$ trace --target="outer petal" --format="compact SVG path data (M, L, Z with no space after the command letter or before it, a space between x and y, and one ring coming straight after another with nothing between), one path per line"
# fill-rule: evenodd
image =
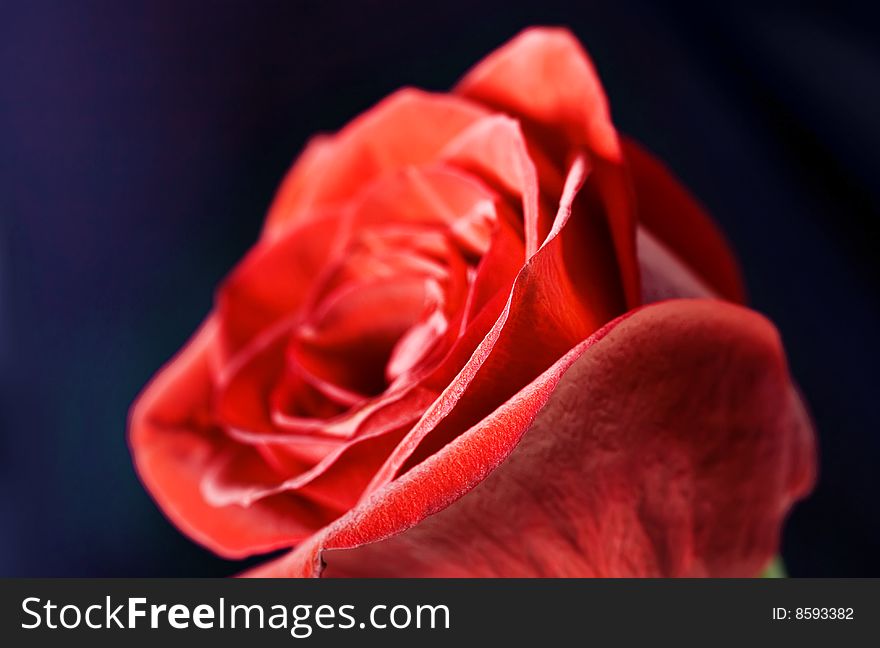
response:
M740 303L745 303L745 290L738 264L723 235L698 203L661 162L631 139L624 138L622 144L634 184L638 209L639 223L664 246L682 261L718 295L726 299Z
M527 30L491 54L465 76L456 89L456 93L519 118L528 136L540 142L543 149L556 153L560 165L570 164L569 158L583 148L589 150L592 179L596 184L607 212L615 250L618 256L627 302L631 307L639 304L639 278L633 252L635 233L634 208L617 133L611 121L605 94L591 61L575 37L563 28L533 28Z
M610 119L608 104L600 81L592 63L578 41L568 30L559 28L532 28L526 30L477 64L459 83L456 92L490 106L523 117L535 124L560 130L557 136L588 146L594 153L609 159L620 159L619 139Z
M776 330L762 316L738 306L714 300L673 300L631 312L591 337L479 424L283 558L256 570L251 575L436 576L752 576L760 570L777 549L780 524L791 504L809 490L814 477L814 445L810 424L791 385Z
M341 204L355 195L366 183L387 171L404 166L424 163L434 159L439 151L462 130L487 114L485 109L459 97L430 93L407 88L393 94L352 122L336 135L311 143L285 179L267 217L264 236L275 236L316 207Z
M645 228L640 225L637 232L638 257L641 276L641 287L643 304L648 304L668 299L679 298L703 298L707 297L718 298L718 294L679 257Z

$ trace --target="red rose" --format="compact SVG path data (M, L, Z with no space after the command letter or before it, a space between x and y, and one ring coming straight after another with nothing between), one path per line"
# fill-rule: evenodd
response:
M742 306L743 291L735 261L719 233L690 196L654 158L616 133L593 65L572 35L560 29L530 29L490 56L469 73L450 95L402 89L334 135L313 140L288 175L269 213L262 238L221 286L213 312L186 348L149 385L132 410L129 436L139 475L165 512L188 535L223 556L240 557L282 548L296 548L254 572L261 575L440 576L748 576L757 574L777 551L781 523L789 508L812 487L815 461L813 431L789 375L777 332L766 319Z

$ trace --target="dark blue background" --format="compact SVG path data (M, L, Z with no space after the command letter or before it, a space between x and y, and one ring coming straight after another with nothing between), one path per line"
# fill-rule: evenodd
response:
M159 513L133 474L125 440L126 409L147 379L184 342L210 307L213 287L255 239L275 186L309 134L334 129L404 83L443 90L480 57L528 24L569 24L595 57L618 125L659 153L709 207L741 256L754 306L777 322L789 350L791 364L815 415L821 442L821 482L813 497L795 510L785 532L784 554L794 575L880 575L880 427L878 419L878 238L875 232L880 194L880 42L875 16L838 2L833 12L740 2L711 7L623 0L578 3L445 0L431 3L275 2L3 2L0 14L0 575L216 575L234 573L241 565L219 560L182 537Z

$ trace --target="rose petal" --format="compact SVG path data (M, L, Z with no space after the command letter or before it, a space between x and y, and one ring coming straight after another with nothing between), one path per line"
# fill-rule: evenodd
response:
M585 147L590 155L589 163L608 216L615 250L618 256L627 302L631 308L639 304L639 275L634 253L635 223L634 205L617 134L609 115L607 100L592 63L576 38L568 30L556 28L532 28L525 31L491 54L465 76L456 88L456 93L516 117L521 121L528 137L540 141L548 151L556 149L560 164L568 164L570 155Z
M762 316L733 304L711 300L673 300L631 312L582 343L529 386L445 448L386 487L289 554L250 573L259 576L753 576L766 564L777 548L780 525L791 503L808 492L814 477L814 443L810 423L791 385L776 330Z
M646 304L673 298L691 298L720 297L717 293L673 252L643 227L639 226L637 233L638 256L641 275L642 300Z
M549 217L541 213L540 192L535 164L528 151L526 141L516 121L501 115L494 115L480 120L464 131L446 146L440 154L441 158L461 167L520 199L522 206L527 257L532 256L549 231ZM562 180L558 180L558 187L561 191Z
M345 287L331 294L322 305L321 311L309 319L306 325L297 330L288 349L288 361L323 383L360 396L361 400L383 393L385 386L385 371L387 362L399 338L417 322L427 308L426 279L416 276L399 275Z
M239 356L242 360L241 366L232 365L215 386L214 397L214 411L231 437L246 443L308 443L309 447L317 440L323 441L350 439L364 432L365 425L372 431L376 425L385 426L388 420L399 421L401 411L409 412L424 400L420 395L415 400L416 406L409 401L415 382L406 389L390 392L357 407L318 418L291 414L283 401L287 384L282 380L288 336L286 327L281 327L278 332L270 330L255 340L248 353L242 352ZM389 408L392 413L389 420L385 417L384 410ZM295 385L296 390L303 389L303 384Z
M317 207L340 204L353 196L371 180L389 170L430 161L457 133L487 114L484 109L459 97L425 92L409 88L396 92L350 123L335 136L308 148L301 161L294 165L267 217L263 235L272 238Z
M407 422L413 422L436 398L438 394L456 374L497 318L503 304L493 305L494 297L505 297L523 259L522 244L505 219L500 219L490 251L480 264L474 286L479 295L471 303L471 308L479 305L458 344L436 369L422 381L415 375L408 391L396 400L384 398L365 405L360 412L371 412L368 417L350 413L333 420L313 421L309 431L314 435L340 434L354 440L325 451L325 457L316 459L312 468L305 470L300 467L315 439L300 436L309 432L298 425L299 435L294 430L289 417L280 418L276 412L272 418L280 431L276 433L241 430L240 426L250 424L252 428L260 421L270 422L260 394L269 389L280 364L282 339L273 347L268 345L240 370L220 393L219 406L234 438L244 442L258 444L269 466L278 463L288 467L289 478L265 478L260 484L237 484L228 472L216 473L209 489L214 497L244 503L287 490L296 490L316 500L338 508L344 502L354 503L400 437L392 443L379 437ZM438 391L433 393L420 387L422 383L435 386ZM355 453L363 458L353 471ZM287 458L288 454L296 461L292 466Z
M466 235L459 239L468 253L475 255L483 254L487 247L490 228L480 224L493 222L496 218L494 203L497 199L495 193L477 177L468 174L452 166L433 164L419 167L410 166L372 182L362 193L357 203L354 226L360 228L375 226L386 226L396 223L411 225L441 225L453 235ZM467 236L471 229L478 230Z
M238 447L215 427L209 415L211 392L210 352L218 337L216 320L210 318L183 351L157 375L135 402L130 415L130 443L138 474L166 515L189 536L221 555L234 558L291 546L327 523L335 517L300 496L287 493L258 501L247 507L237 505L213 506L203 497L202 480L229 459L230 453L248 452L246 446Z
M149 385L133 406L130 423L130 444L139 475L164 512L184 533L223 556L238 558L291 546L330 522L336 516L353 505L406 427L437 395L417 388L399 400L365 417L373 420L360 438L329 448L314 440L252 435L241 443L215 427L210 417L211 383L209 365L210 347L217 342L217 322L209 320L184 350ZM321 461L304 462L295 460L290 451L300 452L309 443L320 447ZM277 463L282 473L272 467Z
M297 492L309 501L313 501L338 513L346 511L355 505L374 474L406 431L407 427L398 427L354 439L331 450L311 468L293 473L292 477L285 478L273 471L262 454L254 447L235 445L225 457L217 460L203 478L201 484L202 495L208 504L217 507L232 505L251 507L263 500L280 494ZM275 446L274 450L279 450L282 446Z
M560 28L532 28L524 31L481 61L456 86L456 93L502 111L527 118L531 122L559 129L559 137L586 145L597 155L610 159L620 159L619 140L610 119L607 100L600 80L590 59L578 41L568 30Z
M452 440L458 434L477 422L531 381L574 346L624 310L618 270L606 237L602 236L605 219L594 208L573 206L580 198L577 190L583 180L584 167L576 161L573 165L552 235L526 263L518 275L507 303L500 316L468 362L397 448L372 482L368 492L378 489ZM573 209L578 212L578 218L568 218Z
M522 239L507 218L499 218L489 249L479 262L468 299L465 322L469 323L477 315L501 293L508 295L513 283L525 260L524 248ZM499 307L496 317L501 312Z
M666 168L661 162L631 139L625 138L621 141L634 183L640 224L694 272L719 296L740 303L745 303L745 290L738 264L723 235L699 204Z
M437 394L415 386L393 402L391 398L375 409L365 408L359 422L357 437L343 440L331 446L324 443L318 438L279 433L271 434L253 434L237 431L230 437L246 444L234 446L235 453L218 460L202 480L201 487L204 498L214 506L233 504L250 507L262 499L285 493L298 493L307 499L340 512L350 509L357 501L378 469L404 434L427 406L436 399ZM312 445L320 451L311 463L306 463L308 449Z
M338 145L334 136L318 135L311 138L283 179L267 213L264 235L271 237L277 236L286 226L299 220L308 213L308 209L314 202L314 193L319 184L318 180L333 168L333 158Z
M217 364L222 369L227 363L236 362L235 355L252 343L253 339L283 319L288 319L306 304L317 284L316 278L326 269L329 259L341 253L347 241L347 220L342 213L331 212L291 228L275 240L258 242L238 264L218 289L216 310L220 325Z

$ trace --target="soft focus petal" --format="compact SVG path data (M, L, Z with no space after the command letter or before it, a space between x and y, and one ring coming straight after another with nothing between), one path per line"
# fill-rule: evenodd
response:
M210 348L217 340L216 321L208 321L181 353L161 371L138 398L131 412L129 439L138 474L168 517L192 538L225 557L240 557L293 545L330 521L334 517L299 496L286 493L261 500L248 507L237 505L216 505L207 500L203 485L213 474L227 466L230 456L245 456L255 451L248 446L237 444L215 427L209 414L212 384L209 365ZM240 480L265 479L263 464L239 459Z
M229 362L242 362L234 357L252 344L254 339L279 322L296 314L311 298L318 282L316 280L326 269L329 260L341 254L347 240L347 221L341 213L332 212L288 229L283 235L272 241L264 240L258 242L238 264L218 290L216 310L220 325L217 363L222 368Z
M462 130L487 114L484 109L459 97L429 93L412 89L403 89L393 94L353 121L336 135L316 142L310 146L291 170L267 217L264 234L271 239L292 223L298 222L317 207L340 204L356 195L369 181L390 170L431 161L443 147Z
M814 477L814 442L810 424L790 380L776 330L760 315L729 303L711 300L673 300L631 312L582 344L482 422L285 557L256 570L254 575L408 576L754 576L777 550L781 523L791 504L809 490Z
M314 202L316 188L321 185L319 180L333 168L333 158L338 146L334 137L329 135L317 135L309 140L306 146L287 173L277 191L266 217L266 232L273 234L279 233L284 226L304 218L309 208Z

